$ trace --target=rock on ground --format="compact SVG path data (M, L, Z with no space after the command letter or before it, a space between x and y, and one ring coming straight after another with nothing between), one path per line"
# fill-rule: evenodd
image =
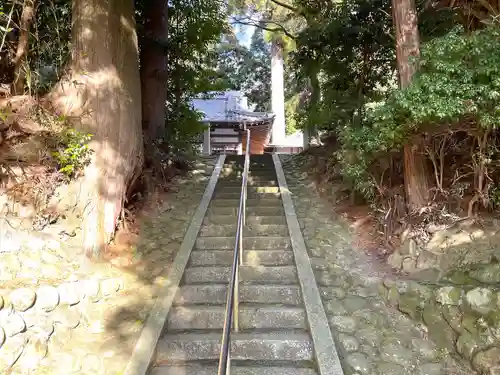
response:
M381 295L383 279L391 274L372 257L352 245L353 238L346 222L333 213L332 204L320 196L306 174L301 170L302 162L299 157L282 156L287 181L310 256L315 258L315 272L333 334L337 337L341 352L345 353L343 363L347 375L470 375L475 373L468 364L440 351L434 342L428 338L425 328L419 323L411 320L408 316L387 305ZM455 303L455 294L441 296L446 302ZM487 305L486 297L474 300L482 307ZM399 266L403 261L402 257L393 260Z

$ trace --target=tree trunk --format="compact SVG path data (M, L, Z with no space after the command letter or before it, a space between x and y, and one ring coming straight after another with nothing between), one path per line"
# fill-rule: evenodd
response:
M306 126L303 130L302 132L303 134L303 149L304 151L308 149L310 145L311 137L309 130L309 127Z
M271 49L271 96L272 111L275 115L272 131L272 144L279 144L283 142L286 134L285 117L284 81L284 70L283 51L283 47L280 41L274 40L273 39Z
M309 96L307 107L309 111L315 111L317 114L317 107L316 107L320 100L320 83L318 77L318 69L315 65L315 67L310 68L309 75L309 82L308 86ZM305 125L305 127L303 130L303 150L308 149L314 139L314 143L318 143L317 119L316 116L312 116L313 122L310 118Z
M124 204L129 186L139 175L143 161L143 147L141 127L141 92L140 87L138 49L133 2L129 0L73 0L72 59L67 76L57 86L49 96L49 100L57 111L78 120L74 126L89 132L94 136L90 145L94 151L91 163L85 170L81 202L84 207L84 249L87 257L97 258L105 245L111 240Z
M16 54L14 61L14 81L12 87L12 91L13 95L20 95L24 94L24 90L26 78L26 72L23 68L23 65L26 61L29 49L29 44L30 30L35 16L36 6L36 0L25 0L23 6L23 10L21 15L19 37Z
M142 102L142 117L144 134L148 140L155 140L165 136L165 110L167 95L167 57L165 51L165 46L167 41L168 29L168 0L148 0L145 5L145 36L141 46L140 64L141 68Z
M396 38L396 54L400 88L404 89L410 84L413 76L417 69L416 60L419 57L420 51L417 14L414 2L413 0L392 0L393 16ZM428 175L426 169L425 159L421 146L418 141L411 143L404 144L404 175L407 204L411 210L417 210L427 205L429 198L429 188Z
M318 114L319 112L318 104L320 104L321 96L321 90L319 78L318 79L319 70L318 66L315 66L310 76L311 92L311 103L314 107ZM319 145L318 122L316 115L314 124L309 124L309 144L313 143L315 145Z
M429 188L428 173L425 162L425 157L423 153L423 149L420 138L412 144L404 144L404 176L406 197L410 210L418 210L427 205L429 201Z

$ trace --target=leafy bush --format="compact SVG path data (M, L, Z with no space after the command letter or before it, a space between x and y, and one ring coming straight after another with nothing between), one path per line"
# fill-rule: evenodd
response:
M343 172L357 190L369 196L373 193L373 179L367 171L378 156L401 148L414 134L426 132L432 134L438 127L442 130L447 128L486 131L496 128L500 122L500 51L497 47L500 37L500 29L491 27L465 36L456 29L443 37L432 40L423 46L420 62L420 69L412 84L406 90L395 90L390 93L385 101L367 110L361 127L346 126L340 131L344 149L338 155L343 166Z
M171 112L167 111L167 115L171 114L173 118L167 118L168 130L166 141L169 147L171 153L179 153L196 154L200 141L200 136L205 127L201 122L202 117L201 113L197 112L185 102L174 111L173 109Z
M92 152L88 144L91 138L91 134L81 133L74 129L70 129L63 131L60 135L58 150L53 152L52 154L58 165L59 171L69 178L73 177L78 172L82 170L90 161L90 156Z

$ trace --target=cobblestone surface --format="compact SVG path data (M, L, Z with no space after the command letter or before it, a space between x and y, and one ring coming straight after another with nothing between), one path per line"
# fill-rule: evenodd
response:
M439 349L436 344L427 337L426 327L412 320L407 316L387 305L382 297L384 292L383 281L389 274L382 266L377 265L377 261L362 251L353 247L351 234L345 221L334 215L329 202L319 196L314 185L303 172L295 158L284 156L282 159L288 184L293 198L297 214L315 271L317 280L331 327L341 353L342 361L347 375L470 375L475 373L466 362Z
M201 160L189 175L174 182L171 192L158 210L158 215L152 215L142 221L139 241L134 250L136 261L133 267L111 267L107 264L93 264L80 270L76 261L67 261L72 258L70 248L66 251L64 245L56 245L52 242L36 243L37 248L30 247L29 242L13 245L9 253L0 254L0 276L0 373L15 375L26 374L59 375L79 374L86 375L118 375L122 373L130 357L137 338L159 291L168 283L166 275L202 196L215 164L215 158ZM53 276L46 280L43 275L44 265L53 269ZM20 272L24 272L27 264L32 273L29 278L20 278ZM2 263L5 269L14 270L3 272ZM8 258L9 262L1 263Z

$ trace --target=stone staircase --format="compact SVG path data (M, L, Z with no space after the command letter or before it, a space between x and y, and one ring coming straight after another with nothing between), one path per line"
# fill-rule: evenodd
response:
M231 375L315 375L314 352L302 298L289 235L273 162L271 155L257 155L251 157L247 205L247 218L244 233L244 262L240 269L240 308L239 317L240 331L231 335ZM173 305L169 312L165 330L158 344L151 374L158 375L216 375L224 320L227 287L235 242L237 214L241 188L241 176L244 157L228 156L194 247Z

